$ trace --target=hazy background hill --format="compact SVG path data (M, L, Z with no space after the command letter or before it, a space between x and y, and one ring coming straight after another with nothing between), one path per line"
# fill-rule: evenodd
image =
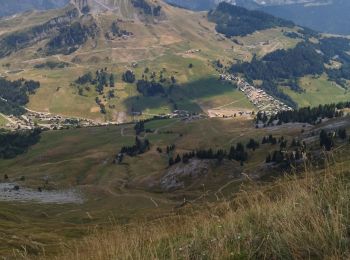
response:
M5 16L13 15L13 14L29 10L37 9L38 10L46 10L64 6L65 5L70 1L68 0L0 0L0 17Z
M249 9L257 9L285 19L293 21L297 24L311 28L315 30L328 33L341 34L350 35L350 20L346 18L350 10L350 1L346 0L269 0L265 1L261 0L229 0L228 2L234 3ZM215 5L221 0L166 0L169 2L177 5L196 10L207 10L215 7Z
M312 28L312 29L328 33L343 34L350 34L350 19L349 21L348 16L350 9L350 1L346 0L333 0L333 2L322 4L315 5L307 4L278 5L272 6L266 6L261 8L261 10L280 17L291 20L298 24Z

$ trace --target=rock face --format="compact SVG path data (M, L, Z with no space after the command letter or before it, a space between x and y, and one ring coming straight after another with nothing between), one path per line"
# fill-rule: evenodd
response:
M189 188L194 189L195 187L202 188L202 185L214 185L221 183L225 180L226 181L242 179L246 179L246 174L242 174L242 168L240 167L238 162L228 160L224 160L220 162L216 160L204 160L193 158L187 163L178 163L167 169L160 179L156 179L158 184L154 183L150 186L159 188L164 191L169 192ZM251 178L256 178L256 176L250 175Z
M31 10L45 10L59 8L64 6L70 1L68 0L24 0L26 1L20 0L0 0L0 17L5 16L7 16L26 11Z
M165 175L161 178L160 183L161 188L166 191L171 191L183 188L188 184L200 178L206 176L209 172L210 167L211 169L212 163L208 160L202 160L192 159L186 164L180 163L175 165L169 169Z

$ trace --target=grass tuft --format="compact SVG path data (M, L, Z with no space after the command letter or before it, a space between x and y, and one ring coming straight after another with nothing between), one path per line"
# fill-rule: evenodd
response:
M115 226L112 230L98 231L91 236L87 237L77 245L67 245L63 246L61 255L56 259L212 259L303 259L307 258L324 259L348 259L350 244L349 238L350 214L349 210L350 206L349 173L336 164L323 171L307 171L301 176L287 176L275 182L271 185L261 186L253 185L249 188L243 190L233 199L211 205L200 210L183 209L181 214L150 222L138 223L128 226Z

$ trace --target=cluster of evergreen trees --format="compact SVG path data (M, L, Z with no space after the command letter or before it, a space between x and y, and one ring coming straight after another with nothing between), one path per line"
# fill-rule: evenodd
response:
M324 56L324 60L327 62L332 59L335 59L343 63L349 63L350 61L350 54L348 53L350 50L350 39L346 38L338 37L326 37L319 39L319 43L320 44L316 45L320 50Z
M145 139L143 140L137 137L135 139L135 144L132 146L123 146L120 152L121 154L125 154L132 157L144 153L150 149L150 143L148 139Z
M166 147L166 153L169 155L174 151L176 147L175 144L173 144Z
M251 138L247 144L246 146L248 150L249 149L250 149L254 151L258 148L259 148L260 145L259 142L258 142Z
M164 94L165 92L165 90L162 84L158 82L153 81L149 81L145 80L141 79L143 80L138 80L137 85L137 90L144 96L155 96L159 94Z
M210 160L216 160L220 162L224 159L234 160L239 161L242 166L244 162L248 160L248 154L243 144L239 143L235 146L231 146L229 153L223 149L213 150L212 148L206 149L200 149L187 153L183 153L181 157L178 153L175 159L171 155L171 151L175 150L175 146L167 147L167 152L170 157L169 160L169 166L182 162L187 164L190 159L195 158L203 160L205 159ZM255 140L251 141L247 144L247 148L249 145L249 150L253 142L255 147L259 145Z
M136 79L134 72L130 70L127 70L124 74L123 72L122 78L124 82L129 83L134 83Z
M160 16L161 14L161 6L159 5L153 5L149 3L145 0L131 0L131 3L137 8L138 8L142 9L145 14L155 16Z
M215 159L219 162L221 162L226 156L227 158L227 152L224 150L220 149L216 151L210 148L211 149L205 150L198 150L187 153L183 153L181 157L178 153L174 160L172 156L169 159L169 166L182 162L184 163L188 163L190 159L195 158L197 158L203 160L211 160Z
M294 163L303 159L303 155L304 151L300 148L296 148L295 150L291 151L287 151L275 150L272 154L272 155L269 153L266 158L266 163L274 163L279 165L283 168L287 169L288 168Z
M67 67L71 66L70 65L69 63L64 62L48 61L47 62L38 64L35 65L34 68L39 69L46 69L44 68L54 69L58 68L61 69Z
M29 95L35 94L35 91L40 87L40 83L36 81L20 79L15 81L9 81L3 78L0 78L0 98L2 98L0 101L0 111L5 114L10 114L19 115L25 112L22 106L28 103L29 99Z
M235 146L237 147L232 146L228 155L228 159L233 160L239 161L241 164L242 166L244 162L248 160L248 153L246 152L244 147L243 144L239 143Z
M76 84L83 85L88 83L94 85L95 85L96 90L99 94L103 94L104 92L104 88L109 86L111 88L115 87L115 75L112 73L108 73L107 68L102 69L98 70L95 72L95 76L90 72L87 73L79 77L75 82Z
M111 32L114 37L118 37L134 35L133 34L132 32L129 32L120 28L117 21L113 21L111 25ZM106 33L105 36L108 39L112 38L110 37L110 33Z
M320 105L317 107L310 107L302 108L292 111L279 111L276 115L272 116L267 122L266 117L259 115L258 118L263 118L263 122L269 124L276 120L277 120L281 123L297 122L304 123L315 124L321 121L319 119L329 118L342 117L344 113L338 109L350 108L350 102L342 102L337 104L332 104Z
M270 134L268 137L264 136L262 140L262 144L269 144L273 145L277 144L277 138Z
M326 70L328 75L330 79L331 80L335 82L339 85L344 88L347 88L347 84L346 80L350 80L350 64L344 64L338 69L328 69Z
M18 155L25 153L28 149L29 147L37 143L40 139L41 130L39 129L34 129L36 130L28 131L22 131L7 133L8 132L2 133L0 133L0 158L5 159L10 159L15 157Z
M136 133L136 135L138 135L145 131L145 122L146 121L142 120L138 122L137 122L134 127L134 129Z
M73 23L68 26L61 28L58 35L51 39L46 45L47 49L47 54L50 55L61 53L66 55L70 54L74 52L83 44L90 38L94 38L96 35L98 29L96 24L92 23L88 25L83 24L77 21Z
M276 27L292 27L294 26L293 22L287 21L259 11L254 11L248 10L244 8L223 2L221 2L215 10L209 12L208 16L209 20L216 23L216 30L221 33L228 37L237 36L244 36L252 33L256 31Z
M2 113L8 115L13 115L18 116L22 115L27 111L21 106L19 106L19 105L9 101L5 101L0 99L0 113Z
M268 153L267 157L266 158L266 163L274 163L279 165L283 168L289 168L291 164L292 164L303 159L305 154L306 154L306 144L305 142L301 143L300 140L298 140L294 138L293 139L289 148L289 150L287 146L288 146L288 141L283 136L277 141L280 145L280 149L278 150L273 151L272 153ZM274 140L273 138L269 138L270 140Z
M342 140L346 140L347 138L347 133L346 129L342 128L341 128L336 131L332 131L328 132L326 130L322 129L319 136L320 144L320 146L324 148L327 151L331 151L333 148L335 143L335 139L338 138Z
M100 97L96 97L95 100L96 104L100 107L100 111L102 114L106 114L107 111L106 110L105 106L99 98Z

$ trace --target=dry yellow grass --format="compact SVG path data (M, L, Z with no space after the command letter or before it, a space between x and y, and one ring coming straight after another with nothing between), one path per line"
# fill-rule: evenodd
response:
M318 259L349 259L350 194L348 176L349 172L341 169L340 165L335 164L325 170L315 172L305 172L303 176L285 177L269 185L258 186L251 184L231 200L206 206L199 209L185 208L173 215L162 219L138 223L128 226L116 226L110 230L97 230L94 234L75 245L62 245L62 253L57 259L182 259Z

